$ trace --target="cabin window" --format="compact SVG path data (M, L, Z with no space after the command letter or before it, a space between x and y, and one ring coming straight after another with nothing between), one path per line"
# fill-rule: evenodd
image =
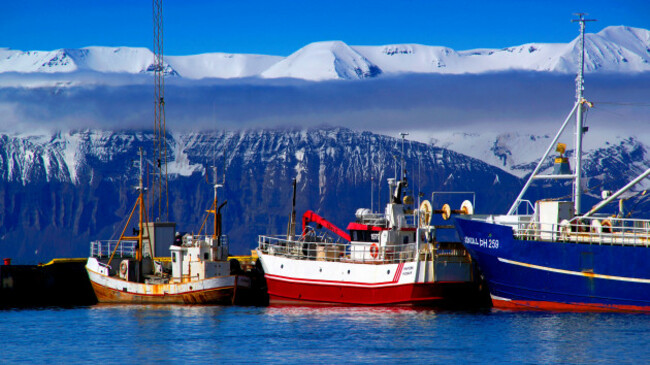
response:
M406 244L409 242L409 236L404 236L403 239L403 243Z
M364 242L368 242L370 241L374 242L378 242L378 234L374 233L371 232L373 231L355 230L351 230L350 233L352 241Z
M176 252L175 252L173 253L172 254L172 262L176 263Z
M208 260L209 256L209 255L206 251L204 254L204 260Z

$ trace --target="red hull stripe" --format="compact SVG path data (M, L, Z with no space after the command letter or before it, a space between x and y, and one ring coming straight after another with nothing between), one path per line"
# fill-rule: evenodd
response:
M650 306L615 305L611 304L585 303L565 303L542 301L508 300L494 299L493 297L492 302L494 307L499 309L514 310L531 310L554 311L587 312L650 312Z
M281 281L299 283L322 285L351 286L349 287L376 287L391 286L395 286L396 281L386 282L372 283L354 282L350 282L327 280L306 279L302 278L297 278L274 275L266 273L264 277ZM400 284L403 285L409 285L407 284ZM408 283L412 285L414 283Z
M393 280L394 283L398 282L401 275L402 270L404 265L404 263L400 263L395 273Z
M272 304L306 304L310 303L323 305L336 304L381 305L405 305L429 302L439 302L467 288L459 286L448 286L431 283L423 284L410 284L394 285L386 287L363 287L343 286L335 284L325 285L316 285L312 283L295 283L271 279L267 280L269 296Z
M270 295L270 304L275 305L304 305L308 304L327 305L399 305L407 306L425 303L442 302L445 298L441 296L417 298L409 298L388 300L374 301L371 302L358 300L354 300L338 301L334 298L322 300L304 300L275 295Z

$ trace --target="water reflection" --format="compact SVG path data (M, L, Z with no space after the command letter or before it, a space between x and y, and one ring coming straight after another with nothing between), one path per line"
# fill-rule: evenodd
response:
M336 316L342 316L351 317L351 319L357 319L371 317L382 317L400 315L435 315L435 311L429 308L419 307L408 307L368 306L271 306L266 308L265 314L271 316L323 316L327 317Z
M129 359L147 362L167 360L171 358L182 358L190 360L198 360L206 356L218 356L219 350L219 345L215 335L221 331L225 317L221 314L225 307L215 306L159 305L105 305L92 307L92 316L95 321L95 326L110 334L120 337L120 342L130 345L118 350L123 352L123 357L128 355Z
M152 363L157 362L202 363L216 361L237 362L308 363L389 362L402 361L463 363L506 362L543 363L638 362L650 357L650 337L644 335L650 328L650 316L641 314L565 313L483 311L474 312L402 307L302 307L298 306L240 307L163 305L99 305L94 307L63 310L37 310L5 311L1 313L0 330L6 335L3 339L3 361L10 363L23 361L79 363L98 362L114 363L120 361Z

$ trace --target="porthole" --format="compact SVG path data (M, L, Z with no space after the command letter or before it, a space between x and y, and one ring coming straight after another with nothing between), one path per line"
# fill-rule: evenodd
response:
M390 274L390 270L387 270L387 274Z
M284 265L282 263L281 268L282 270Z
M348 270L347 273L350 274L350 270Z

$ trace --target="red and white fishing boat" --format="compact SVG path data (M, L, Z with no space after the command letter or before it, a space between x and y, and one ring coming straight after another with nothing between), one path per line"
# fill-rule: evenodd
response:
M303 230L300 236L260 236L257 252L264 270L271 304L398 305L432 305L475 299L478 291L471 260L460 242L437 242L436 230L453 228L453 226L430 226L432 213L442 213L446 220L451 213L473 214L473 207L469 201L464 202L460 210L452 211L446 203L442 210L434 211L429 201L422 202L419 209L413 210L409 207L413 202L412 197L401 194L407 185L406 177L401 180L387 179L392 196L383 213L374 213L367 209L357 209L356 220L348 225L349 234L309 210L303 216ZM337 241L320 234L309 226L312 221L338 236Z

